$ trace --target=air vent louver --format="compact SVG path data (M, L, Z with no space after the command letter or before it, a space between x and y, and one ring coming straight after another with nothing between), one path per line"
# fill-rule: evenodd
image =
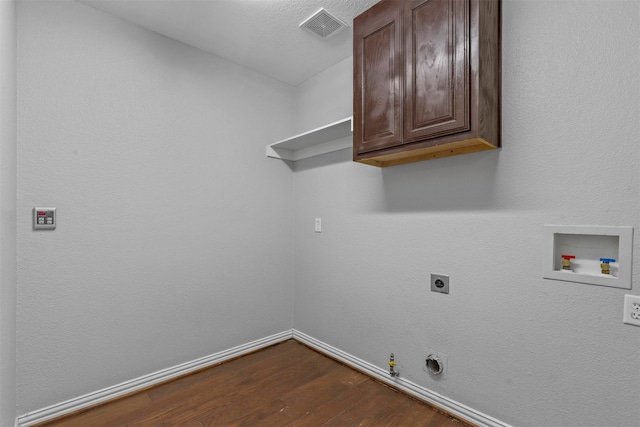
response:
M324 39L326 39L334 35L347 26L346 24L328 12L323 7L299 25L303 28L309 31Z

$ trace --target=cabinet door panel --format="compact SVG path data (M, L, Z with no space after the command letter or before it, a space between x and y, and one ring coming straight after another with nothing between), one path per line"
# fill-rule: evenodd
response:
M470 130L469 75L469 0L413 0L405 3L404 14L405 31L404 36L406 50L405 69L404 142L411 142Z
M392 1L379 3L354 22L354 153L361 153L402 144L402 102L401 98L402 82L402 64L401 3Z

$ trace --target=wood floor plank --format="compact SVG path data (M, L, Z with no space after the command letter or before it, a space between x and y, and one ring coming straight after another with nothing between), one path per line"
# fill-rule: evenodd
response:
M376 387L369 383L363 383L361 382L332 397L332 398L313 406L307 413L290 423L287 427L320 426L327 422L337 415L345 411L354 406L359 406L362 401L372 398L374 396ZM372 381L362 374L360 374L365 381Z
M253 404L252 400L242 397L246 394L254 393L264 386L262 382L281 372L281 378L290 377L298 381L305 381L307 375L297 372L312 373L318 361L326 363L321 355L315 355L311 357L307 350L297 345L290 348L286 357L273 361L271 356L265 359L253 357L257 360L234 364L235 369L220 369L217 375L203 375L200 379L191 378L189 382L181 381L177 384L166 384L171 391L148 391L152 395L153 407L160 409L169 406L178 401L179 405L163 415L163 419L167 425L179 425L190 422L199 417L205 417L209 414L228 413L234 400L244 399L243 405ZM291 387L291 384L285 383L283 387ZM236 390L240 390L240 399L237 395ZM244 409L243 416L249 410Z
M69 424L63 419L42 424L40 426L52 427L63 426L81 426L104 427L111 427L119 425L125 425L130 418L130 414L141 408L145 410L148 408L151 402L149 398L146 394L142 393L126 397L112 402L107 405L102 405L87 411L82 412L73 417L73 424Z
M181 415L168 418L167 422L179 424L200 417L205 423L214 418L218 423L230 422L246 415L259 405L265 404L270 401L270 397L296 387L309 381L332 368L332 363L320 355L311 355L307 354L307 358L295 359L286 359L290 363L283 364L279 362L268 369L264 367L258 371L241 375L239 380L227 382L224 392L218 393L200 393L190 398L185 409Z
M153 427L272 426L277 427L362 426L461 427L468 425L436 411L431 407L382 384L293 340L288 341L262 350L168 382L130 396L63 418L38 425L49 427Z
M254 408L245 408L250 410L240 417L224 416L219 416L209 417L201 421L204 427L230 426L245 427L277 425L284 425L276 420L284 418L288 415L281 413L285 405L280 399L272 399L268 402L260 405ZM274 420L275 424L266 421L271 416L276 414Z
M396 420L404 409L402 405L409 398L377 383L373 394L369 399L362 401L357 405L352 406L347 410L338 414L322 425L339 427L348 425L369 426L403 426ZM431 411L434 411L426 405L423 405ZM399 395L402 399L400 400L396 399Z
M164 419L167 414L174 411L179 411L180 407L167 407L162 409L158 408L153 404L149 409L150 410L131 414L131 418L126 427L165 427Z
M265 422L280 425L290 425L301 418L306 417L315 412L313 395L296 395L294 399L288 398L289 402L284 401L285 405L279 414L273 414L265 418ZM334 383L333 387L324 389L325 390L314 388L301 390L301 393L308 392L312 390L326 396L334 391L340 394L340 393L344 391L344 386L338 383ZM324 398L319 398L317 402L321 402Z
M131 422L126 425L126 427L165 427L164 423L161 419L161 415L155 415L157 416L152 416L148 419Z
M286 405L284 410L290 415L292 420L305 416L317 410L318 402L323 402L332 400L338 395L345 393L348 389L353 388L339 380L347 374L351 370L343 366L338 366L333 370L320 377L308 382L297 388L291 390L282 395L281 399Z
M214 386L219 383L223 383L239 376L249 375L253 372L260 372L259 366L271 367L272 363L279 363L283 365L288 361L294 361L308 357L308 353L293 342L288 341L277 345L268 347L257 353L253 353L245 356L177 379L165 384L161 387L156 387L148 392L151 399L155 401L167 396L176 397L179 392L191 393L192 389L209 385Z
M203 425L218 425L239 420L265 405L270 404L281 396L293 389L297 389L334 368L333 362L318 354L319 357L312 357L282 366L278 371L267 377L241 383L237 389L227 394L223 400L225 406L221 410L207 411L208 416L202 418Z

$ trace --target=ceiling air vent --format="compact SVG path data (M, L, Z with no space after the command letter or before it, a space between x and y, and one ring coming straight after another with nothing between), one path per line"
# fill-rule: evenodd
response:
M334 35L347 26L344 22L340 20L328 12L323 7L299 25L303 28L309 31L324 39L326 39Z

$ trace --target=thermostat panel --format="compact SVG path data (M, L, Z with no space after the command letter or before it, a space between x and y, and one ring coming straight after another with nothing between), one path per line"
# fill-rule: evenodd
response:
M56 217L56 208L44 207L35 207L33 210L33 229L55 229L57 224Z

